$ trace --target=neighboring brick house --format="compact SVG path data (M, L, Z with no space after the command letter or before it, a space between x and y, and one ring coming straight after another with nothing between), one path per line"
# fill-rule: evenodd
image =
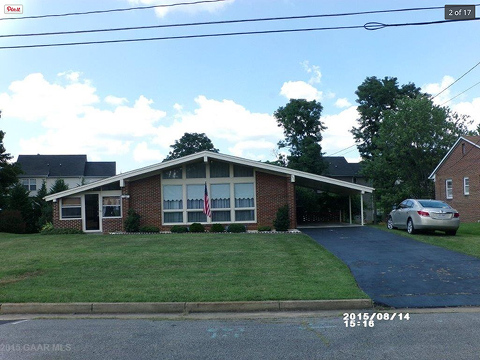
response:
M155 226L163 230L168 230L174 225L187 225L198 222L208 226L214 223L228 224L237 223L245 224L250 230L262 225L272 225L279 207L288 204L290 211L290 228L296 228L295 184L325 191L355 195L373 192L373 188L335 179L227 155L204 151L198 153L131 171L46 197L46 201L53 201L54 227L59 228L75 228L90 232L118 232L124 230L124 223L129 209L135 210L141 217L141 225ZM208 217L203 213L205 186L208 192L212 217Z
M21 168L23 173L18 176L20 182L26 189L30 191L30 196L35 196L41 187L43 182L46 182L47 192L57 179L63 179L68 186L72 188L110 177L116 175L116 162L91 162L87 161L87 155L39 155L19 155L17 161Z
M476 222L480 220L480 136L462 136L454 144L432 173L429 178L435 181L435 198L444 201L454 208L460 213L460 217L463 222Z

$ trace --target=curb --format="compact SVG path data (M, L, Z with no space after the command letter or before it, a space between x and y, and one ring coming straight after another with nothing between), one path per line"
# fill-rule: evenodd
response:
M274 312L297 311L338 310L373 308L373 302L369 299L353 299L349 300L314 300L292 301L259 301L209 302L159 302L137 303L8 303L0 304L0 315L9 314L141 314L164 313L178 313L182 314L197 313L242 312L270 311Z

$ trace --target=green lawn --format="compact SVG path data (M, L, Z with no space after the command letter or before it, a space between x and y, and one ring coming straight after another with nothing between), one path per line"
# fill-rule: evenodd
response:
M19 235L0 233L0 302L149 302L286 300L335 299L368 298L358 287L348 268L344 264L305 235L295 234L169 234L147 235Z
M480 223L461 223L460 227L455 236L450 236L446 235L442 232L428 233L423 233L410 235L404 230L388 230L385 225L380 225L374 226L383 230L388 231L420 241L439 246L452 250L480 258Z

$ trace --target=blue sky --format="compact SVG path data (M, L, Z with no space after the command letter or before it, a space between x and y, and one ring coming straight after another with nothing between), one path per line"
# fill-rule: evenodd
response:
M282 132L271 114L291 98L317 99L324 106L322 120L327 127L321 145L326 155L343 155L350 161L360 160L350 130L356 123L355 91L367 76L396 76L401 84L412 82L433 95L457 79L480 60L479 32L480 21L434 25L384 28L376 31L354 29L107 44L24 49L0 49L0 107L2 114L0 129L6 132L5 147L15 158L20 154L86 154L91 161L116 161L119 173L161 161L169 152L170 146L186 132L205 132L220 152L257 160L274 160L277 141L282 139ZM0 21L1 34L33 33L261 18L437 6L445 6L442 1L409 1L231 0L223 2L114 13L37 19ZM369 22L400 23L444 20L443 9L436 10L299 20L217 25L72 35L61 35L24 38L0 38L0 46L173 36L248 31L362 25ZM181 1L130 0L34 1L25 0L12 2L23 5L23 16L80 12L157 4L169 4ZM480 122L480 84L448 103L454 111L472 116L475 126ZM480 65L434 100L439 104L443 103L479 81ZM10 1L0 1L3 9ZM449 1L452 5L465 2Z

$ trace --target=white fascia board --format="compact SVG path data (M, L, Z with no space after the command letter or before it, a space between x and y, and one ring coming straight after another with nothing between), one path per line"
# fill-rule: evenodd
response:
M373 192L374 188L343 181L319 175L309 173L252 160L242 158L230 155L221 154L208 151L204 151L195 154L189 155L179 158L134 170L117 175L58 193L46 196L44 200L49 201L81 192L87 191L91 189L118 181L122 181L149 173L177 166L192 161L201 159L204 160L209 158L218 160L256 168L287 175L293 175L297 177L335 185L358 191L364 191L369 193Z
M462 136L460 136L454 144L432 172L428 178L428 179L433 180L435 179L435 176L438 170L443 164L457 146L460 141L464 141L480 149L479 145L467 139Z

